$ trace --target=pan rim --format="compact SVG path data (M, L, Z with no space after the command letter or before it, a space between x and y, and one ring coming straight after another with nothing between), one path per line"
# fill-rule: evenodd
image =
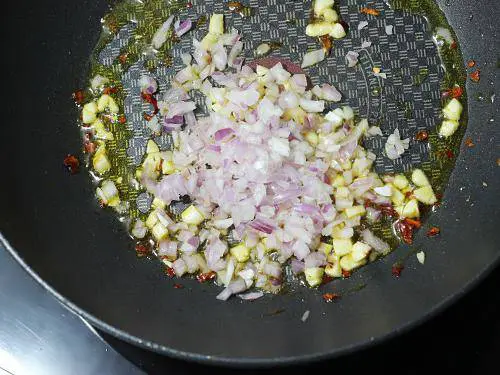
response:
M417 318L409 321L384 334L364 340L354 344L319 353L296 356L273 358L254 358L215 356L201 354L172 348L143 339L115 327L107 323L81 308L60 293L47 282L40 277L24 260L0 231L0 243L22 268L40 285L63 306L92 327L103 331L119 339L145 350L147 350L179 360L195 362L199 364L237 368L263 368L311 363L336 358L369 348L397 337L421 325L453 305L474 288L500 264L500 252L492 262L482 269L460 289L443 299Z

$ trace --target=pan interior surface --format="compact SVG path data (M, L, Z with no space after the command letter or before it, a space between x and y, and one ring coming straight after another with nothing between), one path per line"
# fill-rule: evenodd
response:
M244 364L287 362L322 357L350 350L396 332L427 315L439 305L458 294L498 259L498 201L497 142L498 130L488 125L498 112L490 103L482 102L469 106L468 136L481 140L481 145L460 154L444 197L441 209L431 217L432 224L444 228L441 237L432 243L420 231L415 242L428 254L424 268L412 257L408 259L403 277L395 280L390 273L391 264L407 255L409 250L402 247L389 256L354 274L352 278L316 291L302 290L278 296L267 296L249 304L235 299L223 304L215 299L216 288L189 280L183 281L185 288L179 291L163 273L160 263L153 260L137 260L125 230L109 211L103 213L94 200L94 188L84 173L69 177L61 164L65 155L81 147L75 123L77 113L71 102L71 92L84 83L88 66L88 58L98 39L100 17L108 10L106 1L84 1L73 3L47 1L29 5L19 4L8 13L13 15L3 27L10 27L21 20L27 31L7 41L7 50L12 52L3 61L13 100L7 109L4 130L5 143L0 152L4 165L1 195L0 229L23 261L65 301L95 325L136 344L174 356L201 361ZM474 8L474 22L468 21L469 9L464 3L443 8L451 24L464 26L456 31L465 56L480 56L484 66L482 76L494 80L496 55L492 47L499 31L482 29L483 25L494 25L499 12L498 4L492 2L487 13ZM325 304L319 296L332 288L346 296L337 304ZM425 152L418 152L398 167L404 169L404 163L421 163L420 156ZM306 310L310 310L310 318L303 324L300 319ZM206 1L206 6L223 7L222 3ZM352 93L350 101L368 98ZM413 25L426 25L420 20ZM400 21L395 11L395 23Z

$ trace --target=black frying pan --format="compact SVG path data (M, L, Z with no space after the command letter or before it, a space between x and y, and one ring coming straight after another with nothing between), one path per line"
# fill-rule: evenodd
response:
M359 271L350 279L335 285L346 297L334 304L325 304L320 297L321 292L301 289L296 292L246 303L233 299L224 304L216 300L217 288L184 280L185 290L174 289L156 260L137 260L125 230L110 212L104 212L95 204L93 187L85 173L69 177L61 164L64 155L81 147L77 129L74 124L77 113L71 101L71 91L83 84L89 55L98 37L100 18L107 9L107 1L67 1L48 0L35 2L8 3L8 11L3 21L3 130L0 151L2 163L2 185L0 193L0 218L1 240L26 269L61 301L96 327L139 346L182 359L231 365L266 365L298 362L329 357L358 349L395 335L414 326L448 305L462 295L495 266L500 257L499 212L499 186L498 105L474 99L479 92L488 95L496 90L500 5L496 0L464 1L438 1L457 34L465 61L472 57L480 64L482 76L480 84L468 84L469 120L466 136L475 140L475 148L462 148L439 211L431 216L432 224L442 227L440 239L430 243L420 231L416 243L426 243L427 259L424 267L410 260L402 277L396 280L390 273L391 264L408 250L399 249L386 258ZM311 310L310 318L303 324L300 319L305 310ZM354 292L360 282L368 283L364 289Z

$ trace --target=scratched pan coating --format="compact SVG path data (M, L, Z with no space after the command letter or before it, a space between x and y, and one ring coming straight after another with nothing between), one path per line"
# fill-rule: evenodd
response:
M441 209L431 217L432 224L443 228L440 238L430 243L420 231L416 240L417 246L426 246L427 260L422 268L414 258L408 259L402 278L394 279L389 271L392 263L408 252L403 246L386 258L360 270L350 279L332 286L347 296L336 304L325 304L320 297L323 290L300 289L293 293L265 297L250 304L233 298L225 304L216 300L217 288L186 280L182 290L175 290L155 260L137 260L125 231L111 212L103 212L95 204L92 184L85 173L69 177L60 164L66 154L81 147L74 121L77 115L69 94L83 83L89 56L98 38L101 17L109 5L104 1L63 2L51 0L32 4L8 3L8 18L2 25L5 35L12 35L21 21L24 31L4 40L4 70L9 99L4 108L3 144L0 153L3 162L0 201L0 227L5 245L27 270L61 301L97 327L134 344L174 357L202 362L238 366L283 364L325 358L356 350L392 336L421 322L460 296L496 264L499 258L499 215L497 158L499 129L489 119L497 120L498 108L489 102L474 102L471 97L478 92L491 90L496 81L496 70L499 5L496 1L483 1L483 7L456 1L449 7L438 1L457 34L465 60L472 57L481 64L482 80L477 86L468 85L469 119L466 136L476 140L476 147L461 152L446 191ZM377 20L377 34L370 37L377 46L361 57L360 68L354 74L347 71L342 57L361 43L364 37L353 28L347 38L338 42L328 64L311 70L311 78L336 83L350 104L372 120L382 119L385 137L397 126L404 136L435 126L437 119L440 69L425 21L416 16L384 10L386 19ZM307 50L309 41L290 30L284 32L280 25L283 8L302 14L308 10L307 2L267 1L265 7L258 1L260 22L249 25L234 17L234 25L243 31L245 39L255 44L261 39L290 38L284 45ZM408 89L397 77L374 81L363 76L376 63L388 68L400 64L410 76L424 63L435 75L425 87ZM422 113L412 122L401 121L400 114L382 94L378 99L370 96L373 85L379 85L383 92L406 97ZM376 167L386 171L404 170L427 161L429 150L412 147L409 154L395 164L381 158ZM350 9L358 2L340 1L342 17L349 23L357 25L357 14ZM397 39L386 36L384 22L395 22ZM205 12L221 10L222 2L205 1ZM282 50L283 56L297 62L299 52ZM383 143L374 141L366 147L379 150ZM312 313L304 324L300 319L306 309ZM361 283L366 283L364 290L348 293ZM398 57L392 56L394 43L398 43ZM385 7L382 2L373 1L376 7ZM139 147L128 150L132 157Z

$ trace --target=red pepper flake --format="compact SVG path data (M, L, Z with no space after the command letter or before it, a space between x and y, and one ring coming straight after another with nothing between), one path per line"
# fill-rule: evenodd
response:
M406 218L402 220L398 220L395 224L395 227L397 231L400 235L403 241L408 244L412 244L413 242L413 236L414 230L419 228L421 225L420 221Z
M469 74L470 79L474 82L476 83L480 81L480 70L478 69L473 72Z
M420 130L422 131L418 131L415 136L415 140L418 141L423 142L428 140L429 135L427 131L425 130Z
M96 149L96 144L93 142L88 141L84 143L84 149L85 153L90 154L94 153Z
M460 98L463 94L463 88L457 85L450 89L450 95L452 98L456 98L456 99Z
M432 237L437 236L440 232L440 228L435 226L433 226L427 231L427 235L428 237Z
M137 244L135 248L136 251L136 255L140 257L147 255L150 251L149 250L145 245L141 244Z
M333 46L333 40L331 36L327 35L324 35L319 37L321 45L322 45L323 49L327 55L329 55Z
M360 11L361 13L369 15L378 16L380 15L380 11L376 10L377 9L366 7L364 7L360 9Z
M350 277L352 273L351 271L343 270L342 271L342 277L344 278L348 278Z
M378 208L382 213L384 215L391 217L398 217L399 215L391 205L379 205L375 207Z
M328 275L324 274L322 280L322 284L326 284L332 281L333 279L334 278Z
M392 269L391 270L394 277L398 278L400 277L402 272L404 268L404 265L400 263L396 263L392 265Z
M409 224L417 229L421 227L421 223L420 220L418 220L412 219L408 218L403 219Z
M72 97L76 104L79 105L83 104L83 103L85 99L85 94L83 90L78 90L74 92L73 91Z
M118 88L113 86L114 87L108 87L104 88L103 93L104 94L110 95L111 94L116 94L118 92Z
M475 145L472 139L473 138L468 137L465 141L465 145L470 148L474 147Z
M74 155L68 154L64 159L63 163L66 168L70 173L71 174L75 174L79 172L79 162L77 158Z
M454 153L451 149L447 149L445 152L446 157L451 160L454 158Z
M457 41L453 41L450 45L450 49L456 49L458 46L456 42Z
M166 267L165 272L168 276L172 278L176 275L174 269L171 267Z
M236 13L238 14L242 12L244 8L243 4L237 1L229 1L228 4L228 8L231 12Z
M186 4L186 8L191 9L193 6L194 5L190 2L189 2Z
M497 158L496 162L497 166L499 166L500 168L500 158Z
M335 293L324 293L322 297L323 299L326 303L330 303L335 301L339 299L340 299L340 295L339 295Z
M125 124L127 120L125 115L120 115L118 119L119 123L121 124Z
M118 57L119 60L122 65L126 64L127 62L128 57L128 53L122 53L124 54L120 54Z
M181 284L175 283L174 286L175 289L182 289L185 287Z
M476 64L476 62L475 61L471 59L471 61L470 59L467 63L467 67L471 68L475 66Z
M212 280L216 277L216 273L214 271L210 271L210 272L198 274L196 278L197 278L198 282L203 283L207 281Z
M141 96L143 100L151 104L152 105L154 110L152 114L148 114L144 113L144 118L148 121L150 121L159 111L158 103L156 98L151 94L141 93Z

